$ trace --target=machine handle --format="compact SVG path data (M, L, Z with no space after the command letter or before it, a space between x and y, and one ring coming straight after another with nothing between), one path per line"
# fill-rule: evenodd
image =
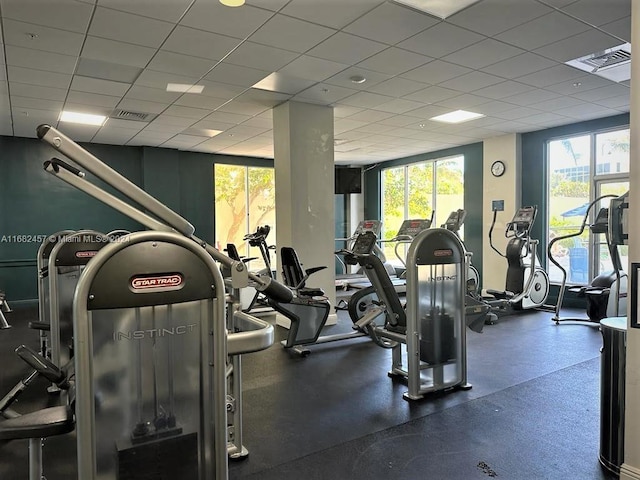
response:
M67 383L66 376L57 366L47 359L43 357L25 345L20 345L15 351L18 356L38 372L38 373L59 386L61 386Z
M62 168L66 170L74 175L81 177L82 178L86 174L79 169L60 159L53 157L50 161L45 161L43 166L46 171L50 166L57 173Z
M261 276L260 281L255 288L260 292L267 296L271 299L279 303L290 303L293 299L293 292L285 285L267 276Z

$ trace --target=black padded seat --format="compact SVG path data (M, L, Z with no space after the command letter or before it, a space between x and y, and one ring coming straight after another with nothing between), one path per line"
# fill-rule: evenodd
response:
M74 430L75 425L73 413L69 406L58 406L56 407L51 407L25 414L15 418L11 418L0 422L0 441L4 441L21 439L42 438L68 433Z
M286 285L294 289L299 296L304 297L324 296L325 292L321 288L306 287L305 284L310 275L316 272L327 268L326 266L314 267L309 269L303 270L302 265L299 260L295 249L291 247L281 247L281 257L283 276Z

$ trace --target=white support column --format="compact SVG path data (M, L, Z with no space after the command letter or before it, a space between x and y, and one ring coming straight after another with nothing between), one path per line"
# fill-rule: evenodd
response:
M640 480L640 368L640 330L628 327L627 332L626 359L625 435L624 452L624 462L621 467L620 480ZM629 262L640 262L640 204L640 136L640 57L636 54L632 54L631 69L630 130L630 186L629 209ZM640 0L632 0L631 39L632 44L640 48ZM637 285L630 284L630 290L637 289Z
M276 247L291 246L296 249L304 268L325 265L329 268L313 274L307 285L323 288L333 309L326 324L336 324L336 316L333 310L335 303L334 241L335 235L334 190L334 154L333 111L331 107L294 102L288 102L273 109L275 182L276 190Z
M521 207L521 193L520 189L521 177L521 157L520 136L516 134L509 134L487 139L483 143L483 238L487 239L484 243L483 254L483 274L482 283L483 287L502 291L505 287L507 268L507 261L491 249L488 242L488 236L493 214L492 207L492 200L504 200L504 211L497 212L497 218L492 237L493 243L498 250L505 253L507 241L504 234L506 225L512 218L517 208ZM495 177L490 173L491 165L497 160L501 161L506 165L505 173L499 177Z

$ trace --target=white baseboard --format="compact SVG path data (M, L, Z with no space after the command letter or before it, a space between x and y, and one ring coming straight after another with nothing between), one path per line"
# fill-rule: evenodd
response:
M629 465L630 464L623 463L620 470L620 480L640 480L640 468Z

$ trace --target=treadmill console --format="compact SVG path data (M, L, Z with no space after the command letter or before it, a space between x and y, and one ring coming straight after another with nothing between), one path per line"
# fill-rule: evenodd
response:
M414 238L418 234L424 230L430 228L431 224L431 220L425 219L410 219L408 220L404 220L399 229L396 235L396 238L409 240Z
M353 245L352 250L352 255L367 255L371 254L373 250L376 243L377 237L374 232L370 231L366 231L359 234L356 239Z
M463 209L458 209L458 210L451 212L445 223L441 226L444 228L455 233L459 232L460 229L466 217L466 211Z
M354 233L354 236L358 236L360 234L364 232L370 231L374 233L377 238L381 234L382 222L378 220L364 220L360 221Z

